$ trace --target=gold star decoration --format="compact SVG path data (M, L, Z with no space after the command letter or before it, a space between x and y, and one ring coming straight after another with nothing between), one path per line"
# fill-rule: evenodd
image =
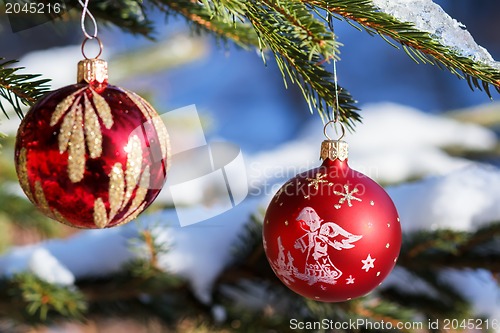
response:
M305 180L309 181L308 187L313 186L314 186L314 189L317 190L319 186L319 184L323 183L327 183L329 182L325 179L323 179L327 176L326 174L316 173L316 174L315 178L308 178Z

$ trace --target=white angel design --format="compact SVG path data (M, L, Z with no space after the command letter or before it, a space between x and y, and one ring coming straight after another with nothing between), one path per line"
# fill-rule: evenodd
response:
M329 247L339 250L355 248L353 244L363 237L360 235L353 235L335 223L331 222L325 222L318 215L314 209L310 207L304 207L301 211L296 219L300 223L302 228L307 233L295 241L294 248L301 250L303 253L307 253L304 273L296 272L296 277L306 281L311 285L317 282L322 282L331 284L335 284L337 279L343 274L331 261L328 254Z

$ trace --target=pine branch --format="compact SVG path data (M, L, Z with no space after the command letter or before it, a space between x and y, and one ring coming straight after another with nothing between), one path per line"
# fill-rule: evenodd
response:
M466 232L451 230L421 231L407 236L402 249L398 264L412 271L417 271L422 267L422 263L426 262L426 269L436 269L448 267L460 269L473 268L480 268L487 269L493 272L500 272L500 251L493 250L498 248L498 239L500 236L500 223L493 223L472 232Z
M376 299L365 298L356 300L349 303L348 312L348 316L354 320L361 318L363 318L370 322L382 322L389 323L393 327L397 327L401 323L407 323L416 322L418 317L417 312L407 306L401 306L401 304L385 299L378 298ZM405 330L399 330L400 332Z
M231 40L240 46L249 47L258 45L264 57L264 52L268 49L273 51L277 63L283 75L286 85L288 79L300 87L303 95L311 108L316 110L325 118L332 118L331 109L336 104L335 95L335 86L332 73L322 66L327 61L336 57L337 47L333 34L311 14L307 7L296 1L268 1L256 2L224 1L214 2L202 1L198 3L186 0L161 2L154 0L156 5L168 13L173 11L182 15L202 30L214 33L220 37ZM359 121L360 117L354 104L356 103L345 89L337 86L341 118L349 127L353 126L355 121ZM244 22L246 18L252 25Z
M8 117L8 113L3 103L5 100L13 106L14 110L19 117L22 117L22 105L30 106L34 104L38 98L42 96L49 88L47 84L50 80L48 79L37 79L41 75L25 74L18 74L17 72L24 68L20 67L8 67L18 62L15 60L7 61L0 62L0 108L4 114ZM0 61L4 60L4 58L0 58Z
M274 54L279 67L285 78L299 85L306 100L311 107L319 111L322 116L330 116L331 108L336 105L334 89L330 70L323 66L324 62L337 57L338 52L333 33L327 29L329 18L325 13L330 13L373 35L378 35L395 47L399 43L402 49L416 62L436 65L441 68L445 68L460 78L465 78L471 88L483 90L491 97L489 84L500 90L500 72L489 65L477 62L442 44L426 32L421 31L411 24L399 21L395 18L382 12L369 0L273 0L257 1L227 0L211 1L207 0L195 1L149 0L148 4L154 9L160 9L168 15L179 14L193 23L197 30L211 33L245 47L258 47L262 50L269 48ZM103 21L115 24L128 31L151 37L152 32L151 23L147 18L143 6L134 0L129 0L125 2L95 1L92 8L93 13ZM341 120L352 126L360 118L351 96L343 89L339 88L339 96ZM77 0L69 0L70 4L77 5Z
M86 305L83 299L83 295L76 289L72 287L54 285L42 280L33 274L29 273L20 273L9 279L2 278L0 281L2 301L9 305L4 307L0 305L0 313L7 314L15 319L33 324L44 322L51 318L60 317L68 317L79 320L86 309Z
M419 30L412 24L399 21L395 18L381 11L369 0L301 0L304 2L336 14L345 19L356 23L371 34L377 34L394 46L396 45L387 40L386 36L401 44L404 51L417 63L441 65L460 78L465 78L471 89L476 88L485 92L491 98L489 85L493 85L496 90L500 92L500 71L486 64L477 62L470 58L461 55L456 51L440 43L428 33Z
M339 86L336 93L332 72L323 65L337 57L337 43L332 32L319 20L313 16L309 8L299 2L293 0L281 1L246 1L236 0L232 1L150 0L149 4L155 9L165 12L167 16L180 15L193 24L196 32L208 32L225 41L229 40L244 48L259 48L263 55L269 48L274 54L287 86L287 80L299 86L311 110L317 110L323 118L332 118L331 110L337 103L335 96L338 95L340 110L340 119L352 128L355 122L361 119L353 99L348 91ZM101 9L104 5L96 5L101 3L97 1L91 9L94 15L105 22L116 24L125 29L130 26L120 22L120 18L111 11L105 11ZM135 33L140 33L151 38L152 32L130 28ZM118 12L126 10L124 6L115 3ZM77 5L77 0L70 0L71 5ZM135 20L137 26L144 22Z
M333 118L331 111L336 104L336 89L333 74L321 65L336 57L337 45L332 32L328 31L325 26L321 26L315 23L315 19L305 7L296 5L289 8L275 1L248 2L246 15L256 30L261 42L261 50L267 47L273 51L277 63L284 77L297 84L301 89L303 95L311 109L316 109L323 118ZM350 127L357 121L361 119L354 104L356 103L345 89L338 87L340 119ZM290 5L296 1L285 1Z
M231 40L238 46L246 48L257 45L258 41L255 32L250 25L243 23L242 9L243 5L240 1L216 2L203 1L199 2L187 0L176 1L162 0L151 0L155 6L163 11L168 15L172 15L181 14L187 21L192 23L196 32L209 32L226 41Z

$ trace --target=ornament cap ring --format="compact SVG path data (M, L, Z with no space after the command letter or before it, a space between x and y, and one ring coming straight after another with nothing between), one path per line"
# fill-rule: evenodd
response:
M85 59L92 59L90 58L88 57L85 52L85 47L88 40L95 39L98 43L99 47L99 51L98 53L93 59L98 59L101 54L102 54L103 48L104 47L102 42L99 37L95 36L96 37L88 38L90 37L85 37L82 43L81 48L82 55L83 55Z
M338 124L340 125L341 131L341 136L336 140L338 141L342 140L342 139L345 135L346 129L345 131L345 127L343 123L337 120L329 120L324 126L323 132L325 137L329 140L333 140L332 139L329 135L328 136L327 129L329 125L336 131L336 129L335 125Z

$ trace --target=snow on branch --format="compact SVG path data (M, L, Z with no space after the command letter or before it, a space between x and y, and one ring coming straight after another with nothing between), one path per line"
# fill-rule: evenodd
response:
M474 61L490 66L500 71L500 63L496 62L486 49L475 42L473 37L466 29L465 25L459 22L448 14L438 5L431 0L373 0L373 3L382 11L390 15L403 22L412 23L417 29L428 33L439 42L464 57L470 58Z

